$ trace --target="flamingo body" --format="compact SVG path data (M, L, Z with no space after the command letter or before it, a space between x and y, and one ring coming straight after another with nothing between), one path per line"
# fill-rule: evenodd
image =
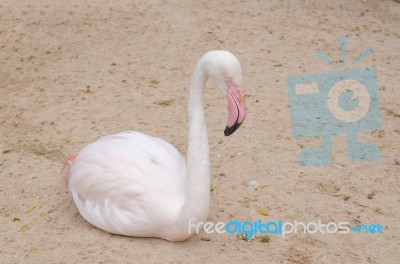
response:
M171 227L179 223L178 214L185 200L186 172L186 162L180 153L169 143L161 139L138 132L123 132L115 135L106 136L88 145L80 151L74 160L68 175L74 175L68 179L69 190L80 213L91 224L111 233L132 236L160 236L160 232L164 229L159 226ZM161 196L168 198L159 200ZM148 210L153 207L156 211Z

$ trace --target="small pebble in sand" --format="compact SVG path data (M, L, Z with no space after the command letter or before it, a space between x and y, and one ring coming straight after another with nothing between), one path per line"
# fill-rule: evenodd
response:
M269 243L270 241L270 237L267 235L263 235L259 237L259 241L263 243Z
M250 188L255 189L261 185L255 180L250 180L246 182L245 181L245 186Z

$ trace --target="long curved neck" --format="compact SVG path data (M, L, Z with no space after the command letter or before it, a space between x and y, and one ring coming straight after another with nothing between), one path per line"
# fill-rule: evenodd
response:
M185 218L189 219L194 217L200 221L205 221L207 217L209 209L210 193L210 172L209 151L207 130L204 113L203 94L204 88L208 77L205 71L204 62L200 61L196 66L189 89L188 111L189 119L189 139L187 155L187 174L188 172L187 184L186 201L184 207Z

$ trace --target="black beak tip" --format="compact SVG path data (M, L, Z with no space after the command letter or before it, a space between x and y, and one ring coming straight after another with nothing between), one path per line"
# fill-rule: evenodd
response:
M225 136L229 136L235 132L241 125L241 123L235 123L234 125L230 127L226 126L225 131L224 129L224 134Z

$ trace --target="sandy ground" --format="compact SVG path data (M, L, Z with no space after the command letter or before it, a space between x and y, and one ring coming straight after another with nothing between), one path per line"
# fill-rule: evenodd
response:
M194 1L187 3L180 1L9 1L1 0L0 5L0 196L0 263L296 263L400 263L400 188L399 181L400 105L399 75L400 67L400 4L390 0L338 1ZM136 130L164 138L185 154L187 143L187 89L191 72L198 58L206 51L212 49L226 49L234 52L242 63L248 112L246 123L230 138L223 137L226 118L225 99L210 85L205 94L212 167L211 179L213 187L209 221L253 220L272 221L347 221L352 225L378 223L384 225L384 234L291 234L284 239L278 235L271 235L269 244L255 240L248 242L229 234L197 235L182 243L173 243L158 239L141 239L112 235L95 228L82 219L72 201L60 171L65 158L101 136L127 130ZM330 167L308 167L298 164L298 152L311 142L292 138L286 83L289 76L332 71L332 67L315 57L315 49L322 49L337 63L340 59L338 37L348 35L348 58L354 60L365 48L372 47L374 54L360 63L359 67L375 65L377 72L383 130L362 133L361 139L381 146L382 156L381 161L349 163L346 158L346 136L334 136L334 165ZM256 190L245 186L248 180L255 180L265 187ZM268 210L268 217L257 214L258 209Z

